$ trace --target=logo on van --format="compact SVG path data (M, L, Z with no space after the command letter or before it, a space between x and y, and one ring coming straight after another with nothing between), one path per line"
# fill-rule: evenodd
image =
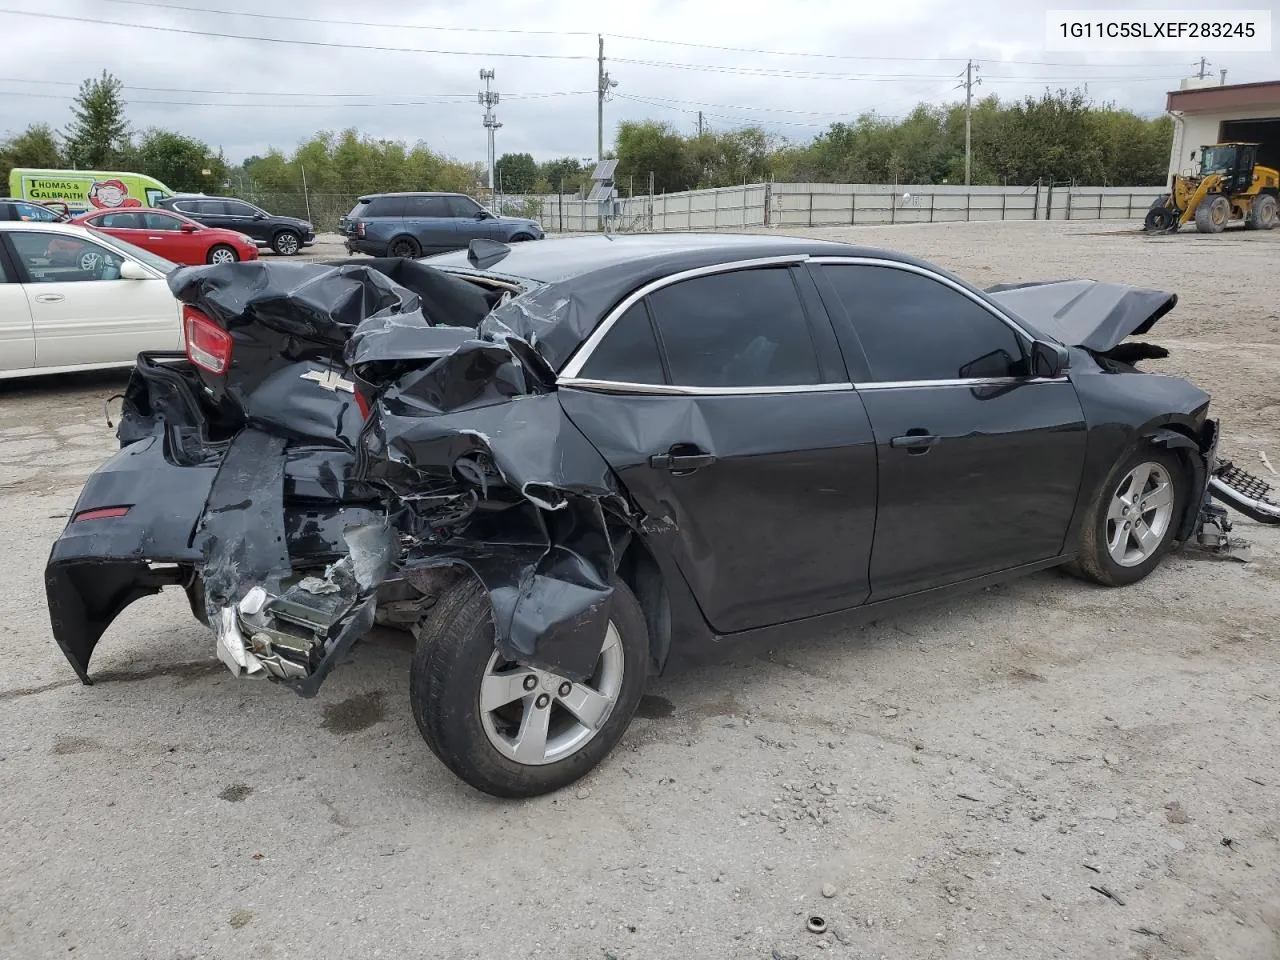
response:
M95 181L89 190L88 199L93 206L100 209L107 209L141 207L142 203L137 199L128 196L128 189L124 182L119 179L111 179L102 181Z

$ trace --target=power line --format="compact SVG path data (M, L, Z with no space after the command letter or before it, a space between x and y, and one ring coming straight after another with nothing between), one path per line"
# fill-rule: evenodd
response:
M234 96L258 96L262 90L218 90L195 88L158 87L127 84L122 84L122 89L152 92L210 94ZM269 95L276 96L326 98L364 98L385 96L387 92L367 93L332 93L294 92L271 90ZM574 90L503 95L510 99L530 99L593 94L595 90ZM0 77L0 82L23 83L79 87L80 83L73 81L41 80L11 77ZM430 97L469 100L474 97L475 93L433 93ZM359 107L364 104L352 104Z
M263 13L157 2L153 0L108 0L115 3L148 8L290 22L406 30L492 34L580 37L593 36L593 31L461 26L448 26L337 19ZM964 62L967 57L903 57L775 50L763 48L743 47L626 34L604 33L605 38L688 48L784 57L856 61L958 63ZM1121 64L1101 64L1048 62L973 58L984 63L1008 63L1020 65L1098 67L1147 67L1160 65L1147 63Z
M595 59L587 55L466 51L385 46L381 45L344 43L293 38L264 37L161 25L132 23L96 18L34 12L0 8L0 14L5 14L52 20L131 28L177 34L278 44L337 49L349 49L370 51L480 57L500 57L521 59L581 61Z
M466 105L462 100L435 100L425 99L379 102L346 103L348 104L249 101L239 102L138 99L130 98L128 104L195 106L202 107L227 107L240 109L263 108L276 109L352 107L390 107L439 105L444 106ZM58 94L6 91L0 91L0 96L8 96L75 101L76 97ZM582 91L578 94L593 94L595 91ZM535 95L527 95L524 99L534 99Z

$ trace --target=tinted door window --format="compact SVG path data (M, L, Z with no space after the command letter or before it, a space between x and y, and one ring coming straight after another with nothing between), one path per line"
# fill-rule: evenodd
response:
M74 236L63 234L47 234L23 231L10 234L14 249L32 283L52 283L119 279L121 257L112 251Z
M15 206L20 219L32 222L57 222L60 218L54 211L36 204L20 203Z
M180 212L192 216L196 216L219 212L219 209L214 209L216 205L211 202L205 201L178 201L173 204L174 208Z
M227 215L242 218L251 218L257 215L259 212L256 208L246 203L238 201L222 201L223 212Z
M376 197L369 202L368 207L363 216L367 218L390 217L399 217L403 216L405 197Z
M414 218L446 218L450 216L446 199L439 197L410 197L404 199L403 204L404 216Z
M168 231L175 232L180 230L183 222L177 218L166 214L151 212L138 214L142 219L144 228L153 231Z
M901 269L862 265L828 265L823 268L851 318L866 355L873 380L880 382L1012 377L1022 375L1025 367L1020 339L1009 326L974 301L937 280Z
M449 197L447 200L450 212L444 215L460 218L474 219L480 213L481 208L475 201L465 197Z
M142 222L141 215L133 212L121 212L105 214L91 221L94 226L111 229L142 229Z
M622 315L592 353L581 372L583 378L612 382L646 384L664 384L665 379L656 338L644 302L633 305Z
M690 279L659 290L649 297L673 384L683 386L718 387L756 387L818 384L820 380L817 358L804 311L788 268L766 268L725 273Z

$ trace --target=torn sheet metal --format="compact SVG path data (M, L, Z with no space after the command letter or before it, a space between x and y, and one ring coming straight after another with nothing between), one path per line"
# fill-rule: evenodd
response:
M1032 326L1070 346L1079 346L1102 353L1112 350L1128 336L1145 334L1178 303L1176 294L1090 280L1076 279L1058 281L995 285L985 290L995 302L1029 321Z

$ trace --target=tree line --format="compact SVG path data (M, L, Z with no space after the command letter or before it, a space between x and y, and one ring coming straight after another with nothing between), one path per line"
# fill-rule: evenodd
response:
M348 197L372 192L435 190L480 193L488 181L483 164L459 161L419 143L373 138L354 129L318 133L289 152L276 148L234 166L205 143L174 131L151 128L134 133L127 122L121 81L105 72L82 83L65 129L39 123L0 142L0 183L14 166L125 170L150 175L178 191L233 192L252 197L308 193ZM618 160L615 182L623 195L648 193L651 175L657 193L764 181L938 184L964 182L964 110L962 106L920 105L900 120L866 113L851 121L834 123L807 143L790 142L755 126L689 136L655 120L620 122L612 156ZM972 113L972 183L1028 185L1042 178L1106 185L1152 185L1164 183L1173 128L1167 116L1150 120L1108 104L1095 104L1081 91L1059 90L1005 104L993 95L975 104ZM589 188L592 163L570 156L539 163L528 153L506 153L495 162L496 182L503 194L575 193Z

